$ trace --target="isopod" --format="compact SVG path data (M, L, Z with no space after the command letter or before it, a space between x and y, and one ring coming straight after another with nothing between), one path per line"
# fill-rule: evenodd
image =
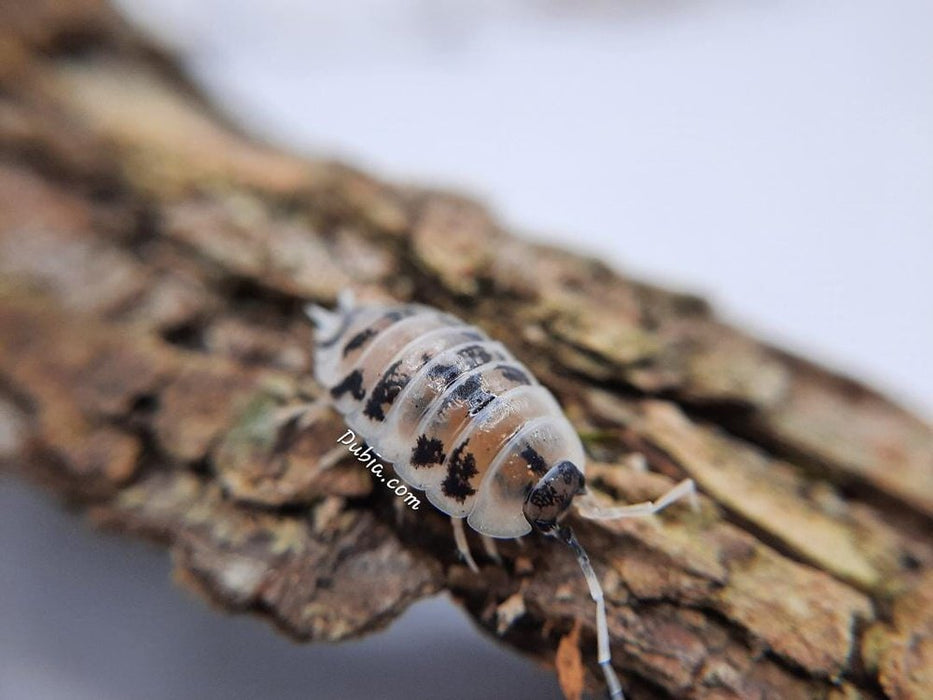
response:
M554 397L508 349L477 328L441 311L420 304L356 305L351 292L343 292L334 312L312 304L306 309L315 326L315 375L333 406L344 416L347 426L394 466L398 476L412 487L424 491L428 501L451 518L456 545L467 565L477 570L466 540L462 521L481 534L488 553L498 560L493 538L516 538L534 530L567 543L574 553L597 608L598 660L611 698L623 698L623 691L611 663L606 612L602 588L588 557L570 527L559 522L578 495L577 511L586 518L603 519L649 515L686 496L695 497L694 482L686 478L656 501L611 508L602 508L585 495L585 453L580 439Z

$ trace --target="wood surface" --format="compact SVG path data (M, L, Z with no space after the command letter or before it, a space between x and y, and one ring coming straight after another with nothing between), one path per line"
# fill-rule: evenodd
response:
M482 570L474 575L458 559L447 520L427 503L413 512L350 459L326 470L320 463L344 428L334 413L302 430L286 413L320 392L311 378L311 332L301 310L308 301L329 304L349 284L364 298L415 300L450 310L506 343L561 400L589 450L588 484L609 503L652 499L685 475L695 478L702 495L699 513L678 505L656 518L596 523L571 518L606 589L615 665L631 698L933 698L933 432L927 424L861 383L769 345L720 320L704 300L632 279L591 259L524 241L503 228L481 205L458 195L382 181L345 165L291 155L246 135L206 101L173 61L103 2L0 2L0 465L80 508L95 525L155 540L171 550L177 579L227 611L257 614L300 641L328 642L361 636L390 624L414 601L447 589L484 630L512 650L557 667L567 697L599 691L603 679L595 663L594 608L573 558L558 542L535 536L502 544L503 567L485 558L475 533L469 536ZM619 236L640 235L619 223Z

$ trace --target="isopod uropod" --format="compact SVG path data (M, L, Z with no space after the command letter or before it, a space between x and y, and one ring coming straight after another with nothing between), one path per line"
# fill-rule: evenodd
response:
M611 698L623 698L622 689L610 662L609 638L602 588L586 554L570 527L558 522L579 494L578 513L596 519L648 515L695 491L692 480L682 481L656 502L602 509L584 495L585 454L580 439L553 396L506 348L476 328L444 312L420 304L355 305L350 292L341 293L335 312L313 305L306 310L315 324L315 374L333 406L343 415L348 426L385 459L392 462L399 477L413 487L424 491L430 503L451 517L456 544L466 562L476 571L463 529L463 519L482 536L488 552L497 559L493 538L521 537L533 529L563 541L573 550L597 607L598 658Z

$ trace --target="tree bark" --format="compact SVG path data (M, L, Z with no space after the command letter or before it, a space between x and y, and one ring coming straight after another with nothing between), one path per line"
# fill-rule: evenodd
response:
M933 438L930 426L860 383L768 345L719 320L703 300L632 280L591 259L515 239L479 205L456 195L386 183L337 163L299 159L251 139L215 112L167 56L128 26L102 1L0 4L0 464L79 505L100 526L156 539L171 550L178 578L224 609L261 615L298 640L327 641L356 637L387 625L417 599L447 588L486 633L558 670L568 698L602 685L595 659L594 608L573 557L557 543L537 536L502 544L503 566L482 558L478 576L459 562L446 519L428 505L411 512L350 459L327 470L320 463L344 428L334 413L301 430L285 414L320 391L310 378L312 337L300 309L308 301L330 304L347 284L365 298L418 300L452 311L505 342L560 399L589 450L588 484L609 502L651 499L685 476L694 477L702 493L700 512L677 507L654 519L607 522L572 520L606 588L614 660L630 697L923 698L933 693Z

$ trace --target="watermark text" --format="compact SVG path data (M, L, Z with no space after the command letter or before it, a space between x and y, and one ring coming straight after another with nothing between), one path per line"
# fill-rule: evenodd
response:
M336 442L347 447L349 452L389 489L397 496L404 499L404 503L414 510L418 510L421 503L420 499L416 497L405 483L396 477L388 477L385 473L386 467L382 462L383 458L376 453L363 440L358 440L354 431L348 429Z

